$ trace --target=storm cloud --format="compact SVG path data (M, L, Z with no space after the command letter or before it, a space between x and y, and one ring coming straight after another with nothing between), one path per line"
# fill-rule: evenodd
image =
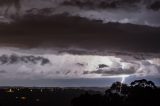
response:
M0 16L1 23L0 24L0 31L1 35L0 44L4 46L9 46L27 48L35 48L39 47L44 48L58 48L63 49L58 52L61 53L66 52L72 54L89 54L104 55L106 54L105 50L110 51L118 52L120 51L125 53L127 52L156 53L160 52L159 46L160 38L159 36L160 32L160 28L158 27L160 24L160 15L159 10L155 10L150 8L157 8L157 6L153 6L159 1L153 0L148 1L144 0L104 0L73 0L41 0L33 1L27 0L23 0L17 5L21 5L18 13L14 11L14 3L12 2L8 11L7 15L3 14L7 7L7 3L4 3L1 9ZM116 4L116 8L100 8L100 4ZM82 3L85 9L78 5Z
M42 65L49 64L50 62L48 59L38 56L37 57L33 56L19 56L15 54L11 54L13 55L8 56L10 55L1 55L0 58L0 64L2 65L9 64L7 65L12 64L16 64L21 63L28 64L26 63L30 64L28 63L34 64L38 64L38 63Z
M16 48L13 52L10 48L10 50L2 49L1 54L6 54L7 55L2 55L0 58L0 62L1 62L0 66L1 70L5 70L1 76L2 79L55 79L63 79L68 78L66 79L81 78L108 78L108 77L124 75L141 77L148 76L159 76L160 74L160 65L159 58L146 58L142 60L138 60L132 57L128 56L122 57L112 56L108 56L86 55L75 55L66 53L62 54L57 54L49 52L44 54L39 51L40 49L35 50L40 52L35 53L34 51L29 53L25 52L27 50L16 50ZM13 57L14 52L14 58L10 58ZM11 54L7 54L5 53L9 53ZM44 63L46 64L41 64Z
M3 81L9 82L10 80L26 82L32 81L40 81L44 84L45 81L57 81L57 79L63 80L63 82L67 79L74 79L80 81L77 79L84 79L119 78L123 76L138 78L147 77L155 78L155 77L159 78L160 74L160 47L159 49L160 41L160 11L159 0L8 0L6 1L0 1L0 80Z
M118 75L116 76L121 75L129 75L127 74L131 75L135 73L137 71L133 70L128 70L118 69L114 69L114 68L111 70L98 70L90 72L86 72L85 70L84 74L101 74L103 76Z
M18 20L12 24L1 24L0 26L1 37L0 41L3 46L11 45L16 47L37 48L35 47L50 48L48 47L55 48L62 48L61 52L67 52L73 54L83 54L87 51L89 54L89 51L100 51L102 52L106 50L112 51L142 52L146 52L155 53L160 51L159 46L160 36L159 38L160 29L151 27L135 25L130 24L108 23L104 24L101 20L90 20L86 18L82 18L78 16L71 16L67 14L59 14L61 15L46 16L44 17L40 15L27 15L23 18ZM69 49L63 50L68 47ZM70 48L75 48L71 50Z
M146 8L148 4L149 5L156 2L154 2L155 0L150 1L140 0L98 0L100 1L92 0L67 0L63 2L63 5L66 5L77 6L81 8L87 8L91 9L98 8L102 9L111 8L115 8L113 9L118 8L120 8L125 7L123 8L127 7L125 8L133 7L131 8L138 7L140 3L141 4L142 4L146 6Z
M157 0L106 0L57 0L38 0L34 1L26 0L15 0L8 3L6 2L0 4L2 4L0 10L2 11L0 12L1 16L0 21L3 22L9 22L13 21L15 17L20 17L25 15L29 13L35 14L48 15L52 15L59 14L68 13L73 16L78 16L87 18L93 20L101 20L105 23L111 22L128 23L151 26L157 27L160 26L159 17L160 17L159 12L159 1ZM19 14L18 16L16 15Z

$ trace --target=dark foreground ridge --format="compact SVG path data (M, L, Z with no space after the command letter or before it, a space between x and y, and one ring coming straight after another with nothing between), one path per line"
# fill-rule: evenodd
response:
M129 85L118 82L113 83L111 87L104 92L96 91L92 89L92 90L80 88L41 88L11 87L1 87L0 92L0 106L86 106L84 105L93 106L104 106L125 105L153 105L160 104L159 102L160 94L160 89L156 87L156 86L152 81L148 81L144 79L140 80L137 80L133 82Z

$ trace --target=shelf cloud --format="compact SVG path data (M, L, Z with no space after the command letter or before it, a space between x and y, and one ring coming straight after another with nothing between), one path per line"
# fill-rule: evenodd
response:
M62 79L69 78L67 79L88 78L109 78L113 76L117 76L124 75L141 77L148 76L159 76L160 74L160 59L158 58L145 58L141 60L128 56L122 57L124 56L112 56L84 55L77 55L65 53L63 54L58 54L47 52L39 54L41 49L37 49L36 51L40 51L37 53L32 52L28 53L24 52L27 50L10 50L2 49L3 52L1 52L0 61L0 66L1 70L0 73L1 79L12 79L16 80L23 79L29 79L29 80L33 79L37 80L46 79Z
M121 78L122 76L126 76L130 78L159 78L160 74L160 29L160 0L0 0L0 80L4 85L4 82L9 84L11 80L24 82L24 86L27 82L31 83L37 80L42 85L49 81L53 81L57 83L61 80L62 85L67 82L64 80L79 81L78 83L85 81L82 79L87 79L95 81L97 79L106 79L111 82L113 78ZM94 81L94 85L99 84ZM49 85L53 85L50 82Z

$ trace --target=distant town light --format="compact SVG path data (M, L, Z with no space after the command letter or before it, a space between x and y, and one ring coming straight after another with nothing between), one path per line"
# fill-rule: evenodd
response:
M43 92L43 89L39 90L42 92Z
M37 102L41 101L39 100L41 99L36 99Z
M11 89L10 89L6 92L11 93L15 92Z
M26 97L21 97L22 100L26 100L28 98Z

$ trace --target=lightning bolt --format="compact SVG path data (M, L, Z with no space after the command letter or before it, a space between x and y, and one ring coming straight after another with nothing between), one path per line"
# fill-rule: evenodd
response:
M126 76L122 76L121 84L122 83L124 83L126 78Z
M121 78L122 78L121 83L125 83L126 78L130 76L131 75L122 75Z

